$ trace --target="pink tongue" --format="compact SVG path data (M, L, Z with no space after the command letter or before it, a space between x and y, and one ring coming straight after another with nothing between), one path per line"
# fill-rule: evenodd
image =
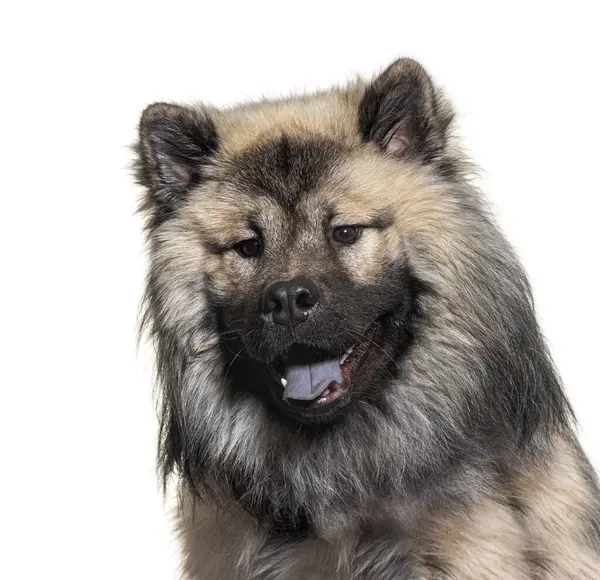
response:
M341 371L338 359L330 359L313 363L299 364L293 364L286 367L285 376L287 383L283 395L284 399L309 400L313 400L319 397L327 388L332 381L337 382L341 384L342 380Z

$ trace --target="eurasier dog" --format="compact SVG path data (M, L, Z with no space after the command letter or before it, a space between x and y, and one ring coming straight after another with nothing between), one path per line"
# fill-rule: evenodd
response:
M159 462L166 481L175 480L179 493L178 528L181 535L184 577L196 580L443 580L587 580L600 578L600 497L594 473L574 436L570 410L538 326L526 276L472 181L472 168L451 136L453 110L419 63L402 58L373 80L306 96L251 103L224 110L202 105L152 104L141 115L135 171L143 188L150 259L144 325L156 346L161 415Z

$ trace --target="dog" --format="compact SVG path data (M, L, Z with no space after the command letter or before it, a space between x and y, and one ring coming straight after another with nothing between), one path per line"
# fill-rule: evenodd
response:
M134 167L137 183L143 187L149 262L142 327L155 345L160 410L159 467L166 486L170 481L177 489L176 526L181 540L183 577L192 580L591 580L600 578L600 495L596 477L576 438L572 413L538 325L527 277L473 179L476 172L453 135L454 109L421 65L411 59L399 59L372 79L308 95L249 103L223 110L206 105L152 104L141 115Z

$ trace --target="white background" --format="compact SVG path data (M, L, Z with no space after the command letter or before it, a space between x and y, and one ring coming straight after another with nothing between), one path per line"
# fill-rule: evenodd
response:
M483 168L484 186L497 208L501 223L523 259L534 286L540 319L578 417L584 445L596 466L600 466L599 378L600 330L598 275L599 42L594 2L471 3L393 2L231 2L155 3L141 2L6 2L0 16L1 101L0 152L1 341L0 464L0 577L7 579L164 579L176 577L175 550L154 472L155 425L148 350L135 354L135 322L144 269L140 221L134 214L138 192L126 171L138 116L145 105L156 100L202 100L219 105L342 82L356 73L372 74L401 54L419 58L453 99L461 118L460 132L474 158Z

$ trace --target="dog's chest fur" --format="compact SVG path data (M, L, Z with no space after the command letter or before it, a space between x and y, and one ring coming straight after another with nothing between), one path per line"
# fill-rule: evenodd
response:
M600 578L600 538L597 527L598 508L591 479L577 449L562 440L557 442L548 465L541 469L515 470L509 485L502 489L486 489L472 504L443 510L419 522L409 534L391 530L389 524L381 534L341 534L328 540L273 537L262 531L253 519L233 506L229 511L205 504L193 506L193 500L184 500L178 521L184 559L184 578L191 580L499 580L595 580Z

